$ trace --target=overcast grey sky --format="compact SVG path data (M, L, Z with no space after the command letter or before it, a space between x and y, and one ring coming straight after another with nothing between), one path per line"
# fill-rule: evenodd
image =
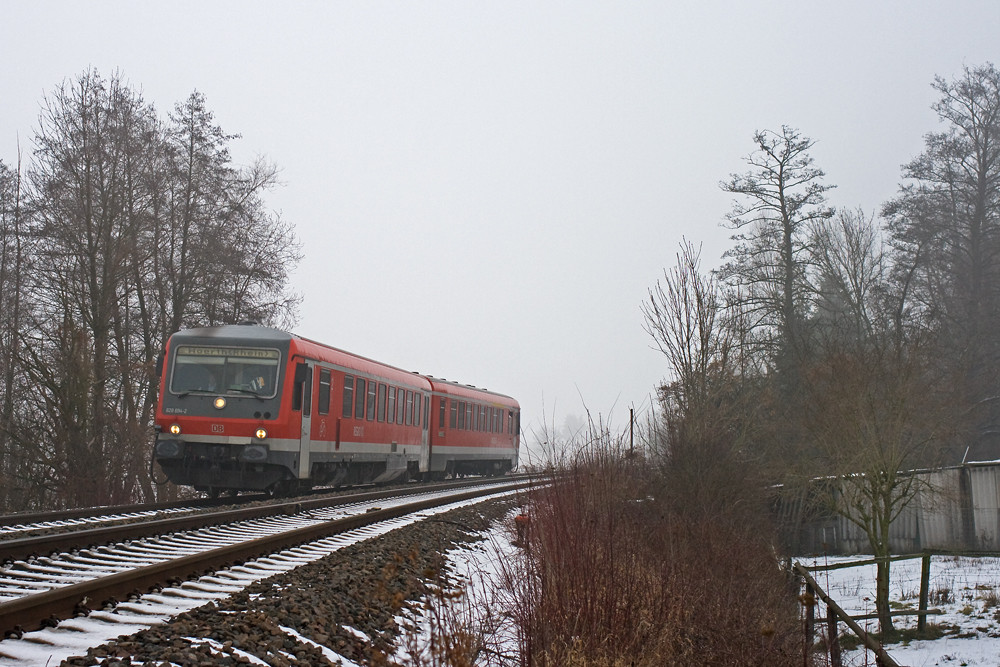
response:
M831 204L874 210L897 190L901 165L922 150L923 134L935 129L933 76L954 77L964 66L999 60L1000 4L997 0L924 2L628 2L624 1L304 2L143 2L3 0L0 4L0 160L15 164L18 140L27 160L43 94L92 66L106 76L117 70L165 117L174 104L198 89L225 132L242 134L233 151L240 165L262 154L280 166L284 183L268 200L297 230L306 254L292 280L304 298L297 333L393 364L507 393L521 401L526 428L539 427L543 411L557 426L586 408L624 427L630 406L644 407L667 370L642 329L640 302L673 259L683 236L703 245L705 262L716 266L731 233L719 226L732 201L717 185L732 172L742 172L754 130L791 125L817 141L812 154L832 185Z

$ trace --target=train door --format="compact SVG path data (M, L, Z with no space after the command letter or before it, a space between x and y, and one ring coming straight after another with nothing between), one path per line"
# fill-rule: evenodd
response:
M430 436L430 414L431 396L418 393L417 396L423 396L420 409L421 413L421 445L419 465L420 472L425 473L430 470L431 441Z
M310 469L311 417L312 399L314 390L313 383L313 369L312 364L305 362L300 362L296 370L296 391L301 398L301 426L298 465L298 479L305 479L309 477Z

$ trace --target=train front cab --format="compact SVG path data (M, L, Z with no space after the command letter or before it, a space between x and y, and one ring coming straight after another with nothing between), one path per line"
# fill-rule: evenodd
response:
M259 490L271 488L295 476L301 464L301 447L298 418L289 407L294 368L287 363L292 338L289 334L265 327L237 325L224 327L186 330L173 335L168 343L163 365L156 423L154 457L170 481L214 494L220 491Z

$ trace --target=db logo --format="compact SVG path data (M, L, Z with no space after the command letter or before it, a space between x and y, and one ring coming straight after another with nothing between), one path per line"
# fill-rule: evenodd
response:
M224 425L222 424L212 424L211 427L211 432L214 433L224 433Z

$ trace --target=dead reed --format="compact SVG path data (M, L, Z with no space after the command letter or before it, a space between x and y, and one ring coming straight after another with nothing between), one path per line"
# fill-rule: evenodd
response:
M570 463L531 495L526 509L531 519L520 558L507 562L502 575L508 609L518 627L521 666L771 665L802 664L802 649L795 596L779 566L770 539L770 528L756 487L745 481L746 467L723 460L708 461L701 479L692 479L690 469L671 469L669 464L654 466L643 456L633 456L606 431L592 434ZM717 495L704 485L719 486Z

